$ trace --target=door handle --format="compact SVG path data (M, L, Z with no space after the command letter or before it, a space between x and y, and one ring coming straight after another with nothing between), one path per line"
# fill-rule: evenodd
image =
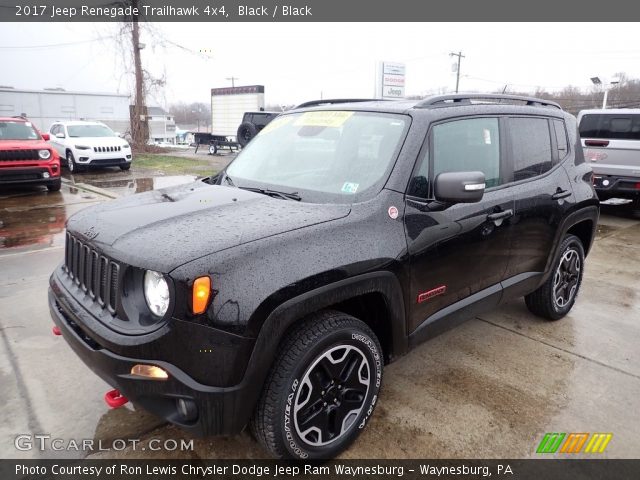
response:
M567 197L571 196L572 192L569 190L563 190L559 188L558 189L552 196L551 195L552 200L557 200L567 198Z
M510 217L513 216L513 211L512 209L508 209L503 211L490 214L487 215L487 220L492 221L502 220Z

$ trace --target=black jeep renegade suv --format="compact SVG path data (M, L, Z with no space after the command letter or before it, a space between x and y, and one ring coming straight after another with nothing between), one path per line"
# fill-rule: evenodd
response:
M196 434L234 434L249 425L255 436L274 456L301 458L333 457L347 447L366 425L378 400L383 366L432 336L506 300L523 296L531 312L553 321L565 316L574 305L599 214L589 166L584 162L575 119L556 104L533 98L498 95L451 95L419 101L312 101L274 119L219 175L190 184L140 194L85 209L68 220L65 260L51 275L49 301L56 328L89 367L131 402Z

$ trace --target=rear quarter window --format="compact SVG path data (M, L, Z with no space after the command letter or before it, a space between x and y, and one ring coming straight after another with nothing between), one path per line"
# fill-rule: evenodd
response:
M513 164L513 181L520 181L540 175L548 171L553 167L551 141L549 123L546 118L509 118L509 133L510 157Z

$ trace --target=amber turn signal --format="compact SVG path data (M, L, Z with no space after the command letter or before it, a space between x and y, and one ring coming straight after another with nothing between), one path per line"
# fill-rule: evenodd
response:
M196 278L193 285L192 306L192 310L194 314L201 314L206 311L210 296L211 290L211 281L209 276L204 276Z

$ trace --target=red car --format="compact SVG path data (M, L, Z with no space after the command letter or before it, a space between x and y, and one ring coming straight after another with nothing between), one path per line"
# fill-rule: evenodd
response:
M47 142L49 138L49 134L41 134L33 124L23 117L0 117L0 186L9 185L39 184L44 185L51 191L58 191L61 187L61 169L59 155Z

